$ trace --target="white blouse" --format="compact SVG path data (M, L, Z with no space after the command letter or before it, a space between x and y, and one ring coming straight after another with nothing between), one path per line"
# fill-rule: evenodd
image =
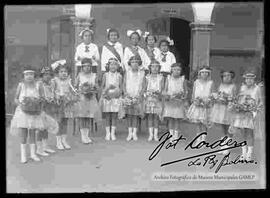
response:
M159 71L164 72L171 72L171 65L174 63L176 63L176 59L174 54L172 52L168 51L166 53L162 52L160 52L160 54L157 60L159 61L161 65L161 70ZM164 56L166 56L165 61L165 62L162 61Z
M99 64L96 62L100 60L100 57L98 47L96 44L91 43L88 45L84 44L86 43L81 43L76 47L75 58L75 64L78 65L76 66L81 65L81 59L84 58L91 58L93 62L92 63L93 66L97 66ZM94 60L93 61L93 56L96 59ZM80 57L80 60L77 59Z

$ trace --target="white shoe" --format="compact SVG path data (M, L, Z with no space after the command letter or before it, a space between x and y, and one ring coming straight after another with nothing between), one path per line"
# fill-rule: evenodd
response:
M148 141L152 141L153 137L153 128L151 127L149 127L149 136Z
M252 159L253 150L253 146L248 146L247 149L246 157L246 161L251 161Z
M178 131L176 129L174 132L173 138L175 141L178 137Z
M92 141L89 136L89 129L87 128L85 132L85 138L87 142L88 143L92 143Z
M133 136L132 132L132 128L130 126L128 129L128 136L126 140L129 141L132 139L132 134Z
M65 149L71 149L71 147L67 142L66 137L67 139L67 135L66 134L61 136L62 143Z
M116 140L115 133L116 127L115 126L111 126L111 138L114 142Z
M65 149L62 143L62 141L61 136L56 136L57 145L56 143L56 145L57 149L62 150L64 150Z
M36 154L36 145L34 144L30 144L30 155L31 159L33 159L35 161L40 161L40 159Z
M26 151L26 146L28 145L24 144L21 144L21 163L26 163L27 162Z
M243 146L242 149L242 155L241 155L239 160L244 161L242 160L246 160L247 150L247 146Z
M110 139L110 127L106 127L105 130L106 128L106 133L105 140L109 141Z
M137 133L137 128L133 128L133 140L137 141L138 140Z
M48 145L47 143L47 139L43 139L42 142L43 146L43 150L46 152L51 153L55 153L55 150L51 149Z
M81 140L83 144L88 144L88 141L86 139L86 129L80 129L81 135Z
M39 155L44 156L48 156L50 155L43 150L43 146L41 141L37 141L36 145L37 143L37 149L36 153Z
M155 141L159 141L158 134L158 128L154 128L154 139Z
M174 139L173 138L174 132L171 128L169 131L169 132L172 137L170 139L171 144L172 143Z

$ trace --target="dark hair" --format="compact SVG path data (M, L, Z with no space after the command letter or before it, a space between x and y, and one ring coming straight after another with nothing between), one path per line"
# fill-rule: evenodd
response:
M58 74L60 69L65 68L66 69L68 74L70 73L70 69L72 69L66 64L62 65L60 65L55 69L55 73L57 73Z
M165 42L169 48L169 43L166 39L162 39L161 41L160 39L159 45L159 49L161 45L161 43L164 43Z
M93 40L93 32L91 32L91 31L87 29L88 30L84 30L81 36L81 39L83 39L85 32L90 32L92 38Z
M155 43L157 42L157 37L154 35L149 34L149 35L146 36L145 41L147 44L148 38L149 36L153 36Z
M231 74L231 78L234 79L235 75L235 72L231 70L230 71L226 71L223 70L220 72L220 76L223 82L223 77L224 73L228 72L229 73Z
M136 32L136 31L132 33L129 37L131 40L131 36L134 34L137 34L139 38L139 42L141 39L141 37L138 32Z
M42 67L42 70L41 68L39 76L42 77L44 77L42 76L46 73L48 73L52 76L53 76L53 72L51 68L49 67Z
M109 71L110 63L111 60L113 60L117 62L118 64L118 66L117 71L119 72L120 71L119 67L120 69L120 64L118 63L118 59L114 58L110 58L106 64L105 67L106 71Z
M24 73L23 72L27 70L33 70L34 72L34 78L38 77L37 76L36 69L30 65L26 65L23 67L23 71L22 72L24 77Z
M118 30L117 30L114 28L110 28L107 34L107 38L109 39L110 33L114 32L117 33L118 40L120 38L120 34L119 34Z
M148 67L149 72L151 75L151 66L154 64L158 64L159 68L158 67L158 72L160 72L161 66L159 62L160 61L155 60L157 59L152 59L149 66Z
M171 74L172 72L172 68L177 67L179 67L181 70L181 75L183 71L183 63L181 62L177 62L179 63L173 63L171 66Z
M92 59L90 58L83 58L81 62L82 66L84 65L82 64L90 63L88 64L92 65Z
M142 61L140 56L136 55L137 56L133 56L129 59L128 64L130 67L131 65L131 61L134 60L138 60L139 62L138 61L139 66L142 65Z

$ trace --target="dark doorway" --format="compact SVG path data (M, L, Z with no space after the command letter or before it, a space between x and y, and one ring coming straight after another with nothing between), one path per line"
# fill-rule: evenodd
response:
M178 63L181 59L184 64L184 72L186 79L189 79L189 75L190 69L189 70L190 54L190 46L191 32L189 24L191 22L182 19L176 18L170 18L170 38L174 40L174 45L171 49L171 51L175 54L176 58L176 60Z

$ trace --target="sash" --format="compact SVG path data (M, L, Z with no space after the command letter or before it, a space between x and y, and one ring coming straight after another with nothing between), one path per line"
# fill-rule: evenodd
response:
M107 43L105 43L106 48L118 59L121 64L121 59L120 55L113 46L112 46Z
M153 52L146 47L145 49L146 53L148 56L150 60L154 59L154 52Z

